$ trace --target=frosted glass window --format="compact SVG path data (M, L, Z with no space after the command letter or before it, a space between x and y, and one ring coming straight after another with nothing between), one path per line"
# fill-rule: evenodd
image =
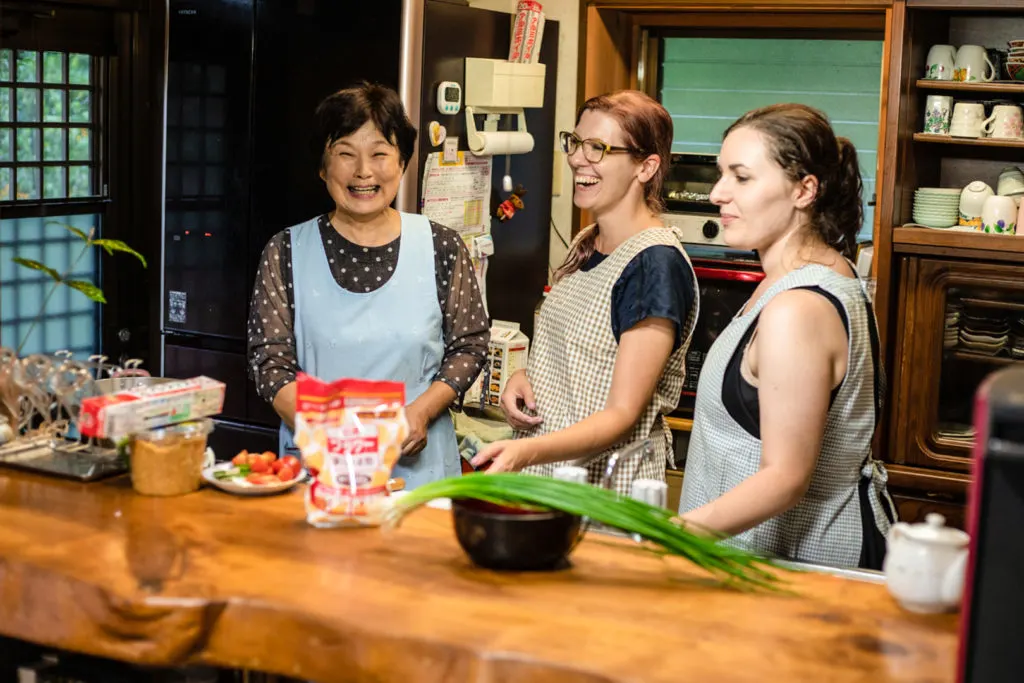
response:
M0 345L16 348L25 337L39 313L40 307L53 282L45 273L30 270L12 263L11 258L18 257L39 261L61 273L68 272L84 244L71 233L52 223L63 223L87 232L91 229L100 227L98 214L0 220ZM85 358L99 349L99 307L81 293L60 285L49 300L43 315L22 350L23 354L52 352L64 349L72 350L76 358ZM67 277L99 283L98 249L94 247L85 253Z
M718 154L724 130L743 113L769 104L789 102L801 103L821 109L830 117L837 134L850 138L858 152L864 186L864 220L859 239L866 241L872 238L874 207L867 204L874 198L880 109L883 42L875 40L705 38L664 38L660 76L660 99L673 117L675 129L673 152Z

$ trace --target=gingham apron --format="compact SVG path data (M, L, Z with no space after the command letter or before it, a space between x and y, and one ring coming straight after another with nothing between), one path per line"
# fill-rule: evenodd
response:
M533 437L564 429L603 409L609 396L618 347L611 325L612 290L626 266L643 250L656 245L670 246L679 250L690 265L677 233L673 228L651 227L640 232L624 242L600 264L588 271L577 271L553 286L542 305L528 364L528 374L543 424L529 431L517 433L516 438ZM685 373L684 360L698 313L699 294L695 285L694 301L683 327L681 346L672 353L658 383L651 402L644 410L638 422L624 440L594 457L527 468L528 472L551 477L557 465L572 464L587 467L589 483L600 485L609 456L615 451L650 438L654 454L645 458L642 454L619 461L612 484L617 492L628 495L634 478L664 479L666 465L672 456L672 436L663 416L675 409L680 398ZM576 240L584 238L585 231Z
M880 504L888 477L883 465L871 457L871 443L876 424L877 392L869 319L871 313L860 281L842 276L825 266L813 264L792 271L769 288L747 313L737 315L716 340L702 365L679 510L681 514L710 503L761 469L761 441L751 435L730 416L721 399L725 370L749 327L754 324L765 305L779 293L793 288L819 287L836 298L844 307L849 325L848 370L828 413L820 455L805 498L793 508L735 537L739 545L784 558L836 566L858 566L862 547L862 525L857 487L862 476L871 478L868 495L876 526L886 536L891 525Z

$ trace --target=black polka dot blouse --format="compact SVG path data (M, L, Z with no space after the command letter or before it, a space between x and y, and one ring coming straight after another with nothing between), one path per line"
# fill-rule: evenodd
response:
M443 316L445 352L441 366L433 380L445 382L455 390L460 400L480 372L486 359L489 340L489 323L468 251L463 241L456 232L431 221L438 303ZM295 343L293 319L294 305L290 230L286 229L273 237L265 247L253 291L248 328L248 356L251 373L261 397L269 403L282 387L295 380L299 368ZM326 214L319 218L320 234L333 276L338 285L350 292L366 293L376 290L389 280L397 264L401 237L385 245L369 247L354 244L340 235L331 225Z

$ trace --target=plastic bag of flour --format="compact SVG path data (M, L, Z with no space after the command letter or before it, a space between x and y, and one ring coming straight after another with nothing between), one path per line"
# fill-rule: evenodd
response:
M301 452L305 466L313 478L305 497L307 521L317 527L361 526L380 525L388 504L390 474L401 453L401 447L409 432L405 414L405 387L401 382L342 379L328 383L299 372L297 379L297 399L295 421L295 442Z

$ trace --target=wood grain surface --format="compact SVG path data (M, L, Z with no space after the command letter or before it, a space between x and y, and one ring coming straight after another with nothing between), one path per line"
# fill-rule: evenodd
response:
M718 683L900 681L935 683L954 681L956 616L918 616L901 611L881 585L807 573L792 575L793 596L740 593L715 587L683 561L662 561L600 536L589 536L574 552L572 568L552 573L502 574L474 568L456 543L448 512L426 509L413 513L398 530L318 530L305 525L301 486L279 497L245 498L208 490L173 499L144 498L133 493L126 479L80 484L0 470L0 634L51 646L145 664L168 666L197 663L271 672L325 683L375 681L576 683L714 681Z

